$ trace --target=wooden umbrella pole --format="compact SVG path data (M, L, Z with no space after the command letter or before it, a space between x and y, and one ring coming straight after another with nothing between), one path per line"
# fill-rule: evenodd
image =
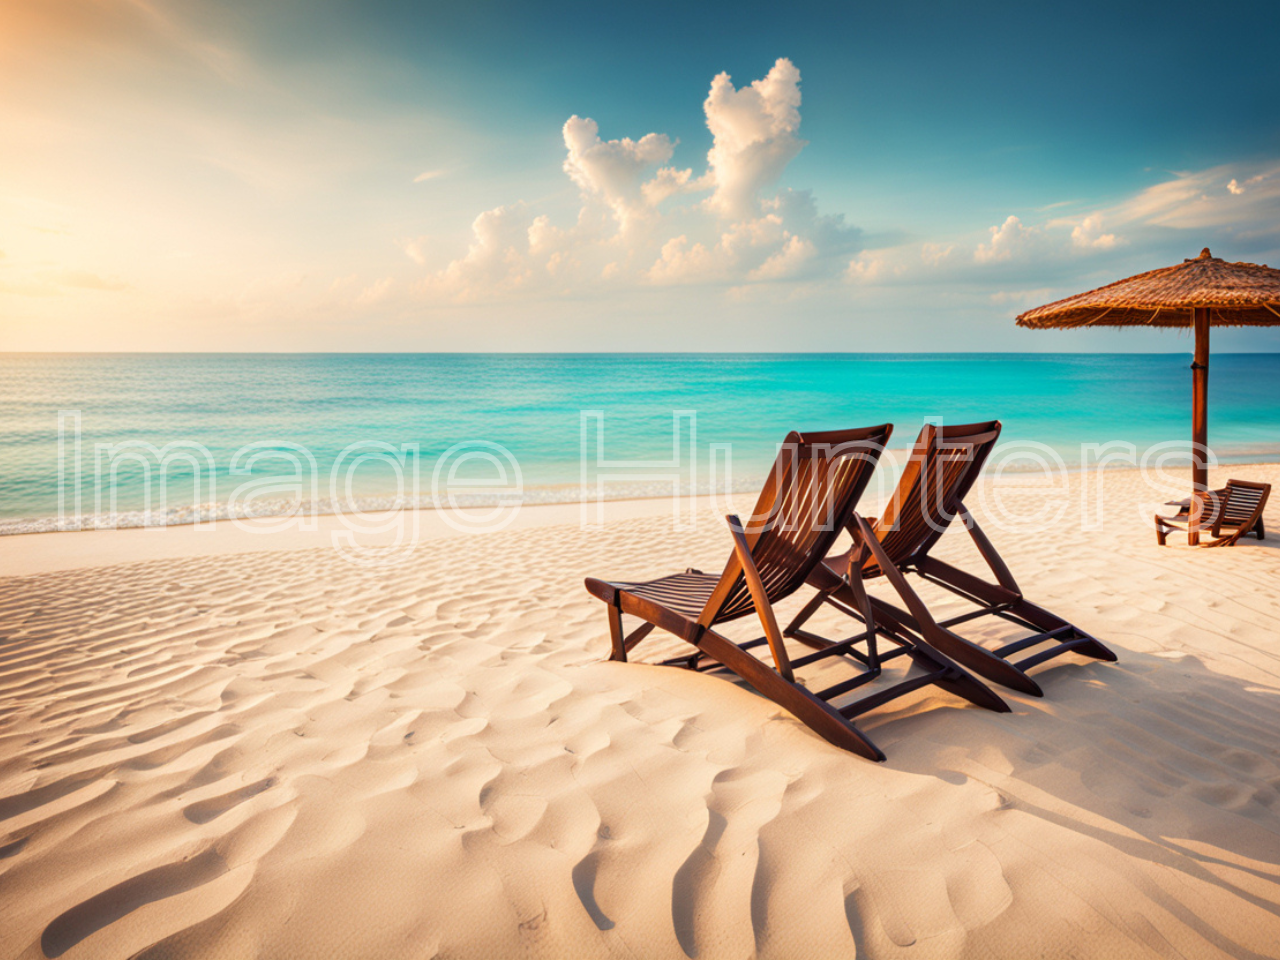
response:
M1193 453L1193 498L1199 500L1199 495L1208 489L1207 476L1207 405L1210 334L1208 308L1195 308L1193 312L1193 322L1195 334L1195 349L1192 367L1193 379L1193 404L1192 427ZM1195 546L1199 543L1199 521L1200 510L1194 502L1188 532L1188 543Z

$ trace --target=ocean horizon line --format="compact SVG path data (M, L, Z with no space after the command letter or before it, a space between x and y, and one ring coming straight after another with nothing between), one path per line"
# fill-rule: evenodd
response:
M765 350L721 351L623 351L401 350L366 351L313 350L195 351L151 350L91 351L0 351L0 358L105 357L165 356L178 357L278 357L287 356L412 357L441 356L570 358L575 357L625 357L648 358L671 357L705 358L786 357L812 358L873 357L909 357L913 358L964 357L1032 358L1039 357L1149 357L1190 355L1194 349L1188 333L1188 350L1118 350L1114 351L1082 350L1069 351L1035 350L869 351L809 350L770 351ZM1214 351L1213 358L1256 356L1280 356L1277 350Z

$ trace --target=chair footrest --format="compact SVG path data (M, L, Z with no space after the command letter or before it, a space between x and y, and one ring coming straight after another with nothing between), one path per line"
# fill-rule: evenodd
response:
M868 639L868 632L837 642L833 642L819 650L791 661L793 669L836 655L849 655L866 664L868 658L860 651L853 649L856 644L864 642ZM806 635L821 642L826 639L812 634ZM793 631L798 636L802 631Z
M998 615L1007 609L1011 604L996 604L991 606L985 606L980 609L970 611L937 623L940 627L949 628L985 616Z
M1058 644L1014 664L1019 669L1025 671L1039 664L1085 644L1092 642L1090 637L1078 637Z
M839 713L847 719L851 719L913 691L932 684L948 676L949 670L941 670L901 681L894 685L838 709Z
M865 672L847 680L843 681L821 691L815 692L814 696L824 701L828 701L875 679L881 674L880 670L876 669Z
M1005 658L1009 655L1038 644L1064 635L1075 631L1074 626L1065 623L1062 627L1036 634L1032 636L1020 639L995 649L991 651L997 656Z

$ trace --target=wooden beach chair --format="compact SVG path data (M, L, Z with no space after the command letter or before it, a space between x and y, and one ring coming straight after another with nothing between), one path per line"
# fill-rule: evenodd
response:
M1209 530L1212 539L1199 545L1208 547L1231 546L1248 533L1254 533L1259 540L1265 539L1265 528L1262 515L1271 490L1271 484L1231 479L1224 488L1207 491L1199 495L1203 506L1198 521L1200 530ZM1164 546L1169 532L1186 532L1191 520L1192 499L1188 499L1167 504L1179 507L1179 511L1174 517L1154 516L1158 544Z
M832 743L873 760L884 760L884 754L853 724L856 716L931 683L974 703L1001 712L1009 708L993 691L924 642L908 652L923 672L855 701L836 706L833 702L880 675L879 661L849 644L792 660L777 624L773 604L799 589L848 523L892 430L890 424L866 429L787 435L749 522L727 517L734 550L719 576L692 569L645 582L585 580L588 591L608 605L613 660L623 661L656 625L695 646L695 651L664 663L701 671L730 670ZM796 678L798 668L839 653L857 675L823 690L810 691ZM737 643L713 628L755 612L765 636ZM868 626L865 639L875 651L875 619L869 605L860 608ZM637 616L642 622L630 635L623 629L623 615ZM767 647L770 663L750 651ZM860 583L853 593L864 598Z
M877 629L900 646L884 656L900 655L921 640L984 678L1027 694L1042 696L1042 689L1026 672L1033 667L1068 652L1114 662L1115 654L1086 632L1027 600L1004 561L963 503L1000 435L1001 423L995 422L923 428L887 509L874 528L859 529L866 521L849 525L856 545L848 552L829 558L810 572L809 583L819 590L783 633L822 651L834 642L804 629L803 624L825 603L861 620L862 590L851 587L859 578L845 572L853 563L865 581L884 576L907 607L902 609L876 597L869 598ZM959 517L996 580L992 583L937 559L929 553L951 523ZM1028 635L991 649L960 636L953 628L984 616L996 616L1032 632ZM941 622L935 619L904 575L912 573L971 602L976 608ZM868 550L859 542L869 533L880 549Z

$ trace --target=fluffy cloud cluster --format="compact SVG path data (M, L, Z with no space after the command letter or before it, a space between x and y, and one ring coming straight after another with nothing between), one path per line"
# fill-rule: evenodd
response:
M1110 250L1123 242L1113 233L1103 231L1104 214L1096 212L1077 219L1063 218L1052 220L1047 223L1027 225L1016 215L1009 215L1003 223L989 228L989 240L977 244L973 251L973 262L977 264L994 264L1059 258L1075 251ZM925 262L938 261L931 253L936 244L927 244L920 254ZM1070 227L1069 237L1064 232Z
M1040 229L1025 227L1017 216L1010 215L1001 225L990 227L990 241L986 243L979 243L974 251L974 261L980 264L1007 261L1024 255L1036 245L1042 235Z
M799 275L807 262L817 255L813 241L794 233L785 226L783 217L775 212L758 218L741 221L730 226L712 246L690 240L684 233L664 243L658 259L645 274L647 279L656 284L691 283L714 281L731 281L743 276L750 281L783 279Z
M762 187L776 182L789 162L797 156L806 143L797 137L800 124L800 73L788 59L780 59L764 78L735 91L728 73L721 73L714 78L704 106L708 126L714 138L714 144L708 155L709 179L715 191L706 202L707 207L725 218L739 219L752 216L757 194Z
M1071 237L1073 244L1077 247L1088 249L1098 249L1105 250L1113 248L1120 242L1115 234L1103 232L1103 219L1101 214L1095 213L1086 217L1073 226Z
M581 193L576 222L560 227L522 204L494 208L476 218L469 250L424 281L427 291L461 301L499 297L519 292L565 293L594 285L755 284L839 274L859 247L860 231L845 225L842 217L820 215L809 192L786 190L769 195L789 163L806 144L800 138L800 71L787 59L779 59L765 77L737 89L725 72L715 77L703 106L713 141L703 174L670 166L677 144L664 134L649 133L640 138L601 139L596 121L572 115L562 129L566 155L562 168ZM406 254L421 263L421 246L406 242Z
M1192 254L1206 243L1226 239L1239 257L1280 242L1280 167L1236 165L1174 175L1112 206L1066 215L1058 204L1054 214L1012 214L981 233L868 249L860 231L845 224L842 216L820 215L810 192L776 188L788 165L806 145L800 137L800 72L789 60L779 59L764 77L738 88L724 72L714 78L702 106L713 140L702 172L673 165L678 143L663 133L603 140L596 120L572 115L563 126L564 171L579 192L577 215L561 223L523 203L494 208L475 218L469 250L419 282L419 291L460 302L524 295L574 295L623 287L722 286L738 299L754 286L790 281L835 281L863 287L924 282L971 285L1035 283L1038 297L1049 278L1074 276L1126 248L1132 256L1182 243L1178 231L1194 232L1185 248ZM419 265L429 264L422 239L404 242L405 253ZM1027 291L999 292L1013 302Z
M641 180L652 167L670 160L675 146L666 135L649 133L636 142L627 137L620 140L601 141L596 121L574 115L563 126L563 139L568 152L562 168L582 191L583 195L603 202L612 212L621 230L627 230L635 218L644 216L688 181L690 171L660 170L652 181L645 183Z
M988 283L1029 284L1025 290L1000 290L988 296L991 302L1004 305L1036 302L1074 290L1081 272L1104 268L1118 276L1193 255L1206 244L1231 259L1273 259L1280 248L1280 166L1232 164L1203 171L1179 173L1112 206L1070 216L1061 215L1062 205L1055 205L1058 216L1034 218L1010 215L981 234L863 251L850 262L844 278L860 285L928 282L976 288ZM1043 287L1045 280L1064 282L1063 288Z

